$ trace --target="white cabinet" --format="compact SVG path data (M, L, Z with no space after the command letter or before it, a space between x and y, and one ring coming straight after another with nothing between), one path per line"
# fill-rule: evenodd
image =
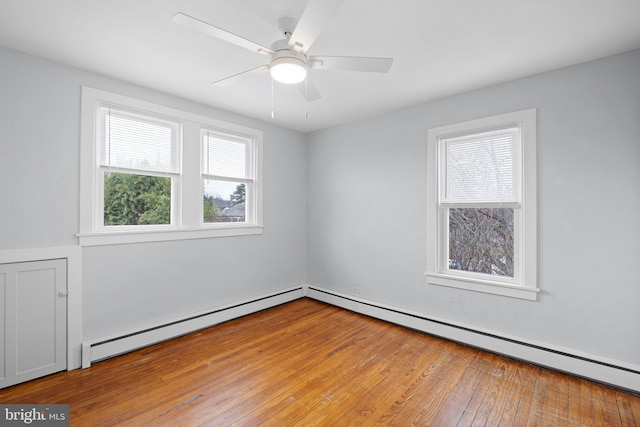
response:
M67 345L66 339L67 329L67 267L65 258L53 260L0 264L0 388L26 381L66 369Z

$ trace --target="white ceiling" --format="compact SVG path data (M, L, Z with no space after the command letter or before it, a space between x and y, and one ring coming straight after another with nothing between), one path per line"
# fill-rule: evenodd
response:
M640 0L347 0L309 50L310 55L394 57L394 63L388 74L311 70L310 75L322 95L320 100L308 104L308 118L305 118L305 103L296 88L275 84L273 103L276 117L272 119L271 79L268 74L245 80L231 87L213 87L212 82L265 63L268 58L173 23L171 19L174 13L181 11L265 46L280 38L278 19L284 16L300 17L308 0L0 0L0 45L113 77L300 131L307 132L442 97L634 49L640 48Z

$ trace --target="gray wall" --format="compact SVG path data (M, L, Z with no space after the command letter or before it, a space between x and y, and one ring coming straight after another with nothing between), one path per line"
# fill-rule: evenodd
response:
M431 316L522 339L636 364L640 363L640 182L640 51L636 51L471 92L314 133L308 135L308 228L307 283ZM538 191L539 301L533 302L426 284L426 146L428 128L534 107L538 115ZM353 287L359 287L360 293L354 294Z
M84 248L82 252L84 303L84 340L136 328L306 282L346 293L359 286L359 297L524 339L636 364L640 363L640 224L640 50L404 109L370 119L304 135L94 74L0 48L0 250L77 245L78 221L80 85L86 85L264 130L264 235ZM425 284L426 138L427 128L533 107L538 108L538 129L539 301L532 302Z
M168 320L209 308L258 296L304 283L306 232L306 146L303 134L217 110L101 76L9 50L0 49L0 250L77 245L79 200L80 100L81 86L85 85L264 130L264 235L83 248L83 253L84 339L91 339Z

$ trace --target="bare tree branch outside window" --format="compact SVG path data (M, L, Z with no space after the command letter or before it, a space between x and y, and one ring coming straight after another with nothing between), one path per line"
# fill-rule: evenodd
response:
M449 213L449 268L458 270L510 277L514 277L514 216L512 208L450 208Z

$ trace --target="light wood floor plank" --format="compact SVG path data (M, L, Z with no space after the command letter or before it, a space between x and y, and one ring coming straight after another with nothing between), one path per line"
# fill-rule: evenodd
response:
M547 390L546 389L549 373L546 369L540 369L536 378L535 388L531 397L531 402L526 422L527 427L536 427L542 425L543 409Z
M501 414L499 422L495 424L499 427L507 427L515 425L516 417L520 410L524 412L528 412L526 397L531 395L530 387L532 391L532 378L534 374L528 365L519 364L515 366L515 370L511 380L510 390L506 396L503 409Z

